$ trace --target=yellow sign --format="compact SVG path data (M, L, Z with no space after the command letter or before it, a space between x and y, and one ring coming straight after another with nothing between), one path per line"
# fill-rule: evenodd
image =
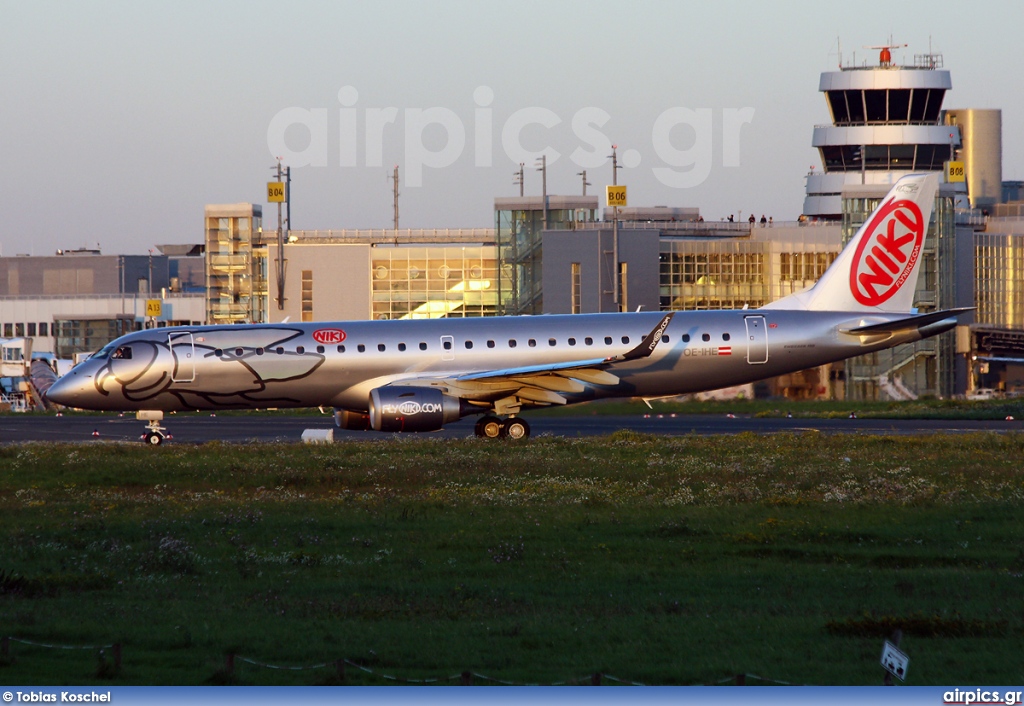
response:
M267 182L267 194L268 202L273 203L281 203L285 201L285 186L284 182Z
M146 317L158 317L162 315L162 301L158 299L148 299L146 302Z
M610 185L606 187L606 193L607 205L610 207L625 207L628 205L627 200L627 187L623 185L612 186Z
M950 161L946 163L946 170L947 182L951 183L958 182L965 182L965 174L964 163L961 161Z

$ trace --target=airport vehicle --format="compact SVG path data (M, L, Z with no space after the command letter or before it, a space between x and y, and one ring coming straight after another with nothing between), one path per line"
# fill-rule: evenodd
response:
M388 432L436 430L467 415L482 415L474 428L477 436L526 438L530 431L522 410L611 397L664 397L742 384L912 342L951 329L965 308L919 314L911 308L922 248L938 184L937 174L901 178L815 286L757 309L531 316L179 327L138 331L119 338L54 383L48 398L63 405L96 410L139 411L139 418L150 422L145 438L153 445L164 441L163 411L333 406L338 427Z

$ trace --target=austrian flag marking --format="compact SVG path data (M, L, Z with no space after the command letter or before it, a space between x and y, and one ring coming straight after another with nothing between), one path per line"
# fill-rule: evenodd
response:
M854 254L850 270L850 289L856 301L865 306L879 306L897 293L910 276L919 258L924 239L925 223L920 209L914 201L893 199L881 207L867 226L863 237Z
M717 355L722 356L726 356L731 355L732 351L731 346L719 346Z

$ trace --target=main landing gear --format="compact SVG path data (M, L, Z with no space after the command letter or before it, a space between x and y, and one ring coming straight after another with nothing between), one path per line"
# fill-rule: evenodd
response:
M524 419L517 417L510 417L504 420L492 415L486 415L477 421L474 431L476 436L484 438L508 438L514 440L519 440L528 438L530 434L530 426Z

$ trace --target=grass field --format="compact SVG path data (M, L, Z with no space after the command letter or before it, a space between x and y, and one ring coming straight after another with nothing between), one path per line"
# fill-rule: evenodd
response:
M910 661L908 684L1019 683L1024 591L1024 435L893 437L800 435L660 438L623 433L600 439L536 438L525 444L405 439L325 446L217 444L147 448L132 444L0 446L0 634L47 645L122 645L122 668L113 671L110 651L52 649L14 642L0 665L0 680L12 684L336 684L333 661L344 658L373 670L373 675L348 666L345 683L384 684L381 673L412 679L447 677L467 670L510 682L558 682L599 672L646 684L703 684L741 673L809 684L880 684L882 640L899 626ZM301 671L270 670L241 659L281 666L329 666ZM237 654L233 673L225 670L225 653Z

